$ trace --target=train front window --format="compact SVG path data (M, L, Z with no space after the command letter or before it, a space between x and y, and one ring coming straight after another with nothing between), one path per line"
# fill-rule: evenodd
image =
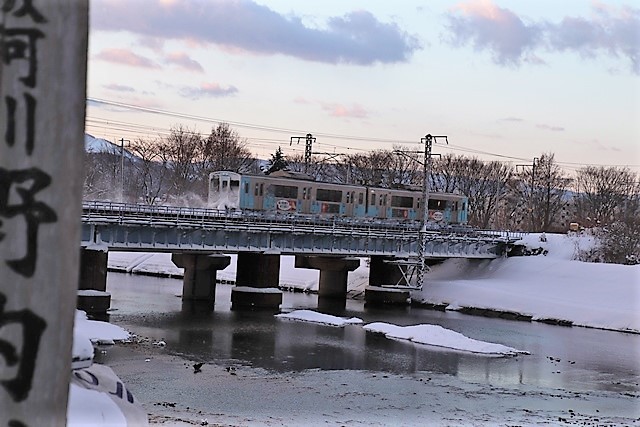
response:
M211 187L213 190L214 191L218 192L220 189L220 181L218 177L213 177L211 181Z
M240 186L240 181L238 180L231 180L230 183L230 189L233 191L239 188Z

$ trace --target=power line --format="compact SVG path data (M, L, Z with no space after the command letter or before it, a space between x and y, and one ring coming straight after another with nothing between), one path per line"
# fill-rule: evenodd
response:
M285 134L298 133L307 133L307 131L255 124L194 115L161 109L146 107L110 100L88 97L86 102L91 102L164 116L180 118L213 124L226 123L240 128ZM155 136L170 135L171 129L120 121L87 116L87 124L94 128L115 130L113 136L119 135L123 132L134 134L144 133L148 135L155 134ZM329 139L400 145L416 145L416 140L402 140L338 134L319 132L313 132L316 136ZM452 151L498 158L508 163L512 161L529 161L531 158L518 157L451 144L445 147ZM617 167L635 168L640 166L633 164L624 165L602 164L592 164L556 161L556 163L570 169L588 166ZM286 140L252 137L244 137L249 141L254 141L252 145L268 148L272 148L271 145L258 143L263 142L278 144L285 144ZM319 142L316 144L337 149L349 151L370 152L371 148L359 148L352 145L329 144L324 142Z

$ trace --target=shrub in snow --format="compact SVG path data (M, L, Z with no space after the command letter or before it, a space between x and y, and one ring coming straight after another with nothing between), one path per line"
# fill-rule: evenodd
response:
M634 265L640 263L640 220L628 222L616 222L600 228L593 229L592 232L596 240L596 245L592 248L586 251L582 251L579 255L579 260L590 262L599 262L619 264Z

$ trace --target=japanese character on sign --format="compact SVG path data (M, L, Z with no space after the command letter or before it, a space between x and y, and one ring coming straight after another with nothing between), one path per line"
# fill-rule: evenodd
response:
M6 325L18 324L22 327L21 348L19 352L14 344L8 341L0 339L0 355L4 358L6 366L18 366L17 372L13 378L0 380L0 384L4 387L14 401L18 402L26 399L31 389L41 336L47 325L46 321L29 310L25 309L19 311L5 312L4 307L6 300L5 294L0 293L0 329Z
M47 22L46 18L34 7L31 0L22 0L22 6L16 9L16 0L4 0L2 8L1 7L2 12L7 13L11 12L13 9L13 16L20 18L29 15L34 22L39 23L43 23Z
M21 259L7 260L6 263L15 271L25 277L30 277L34 274L37 260L37 240L40 223L51 223L57 221L57 216L54 210L46 204L35 199L36 194L51 184L51 177L40 169L34 168L13 171L0 168L0 243L6 237L2 230L2 218L10 219L18 215L23 215L27 225L26 236L26 254ZM13 201L16 195L20 200Z

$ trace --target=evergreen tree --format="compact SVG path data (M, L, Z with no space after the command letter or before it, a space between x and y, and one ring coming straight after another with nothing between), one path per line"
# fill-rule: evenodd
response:
M281 170L287 170L288 166L288 163L280 147L276 151L272 156L269 162L265 171L265 174L268 175L274 172Z

